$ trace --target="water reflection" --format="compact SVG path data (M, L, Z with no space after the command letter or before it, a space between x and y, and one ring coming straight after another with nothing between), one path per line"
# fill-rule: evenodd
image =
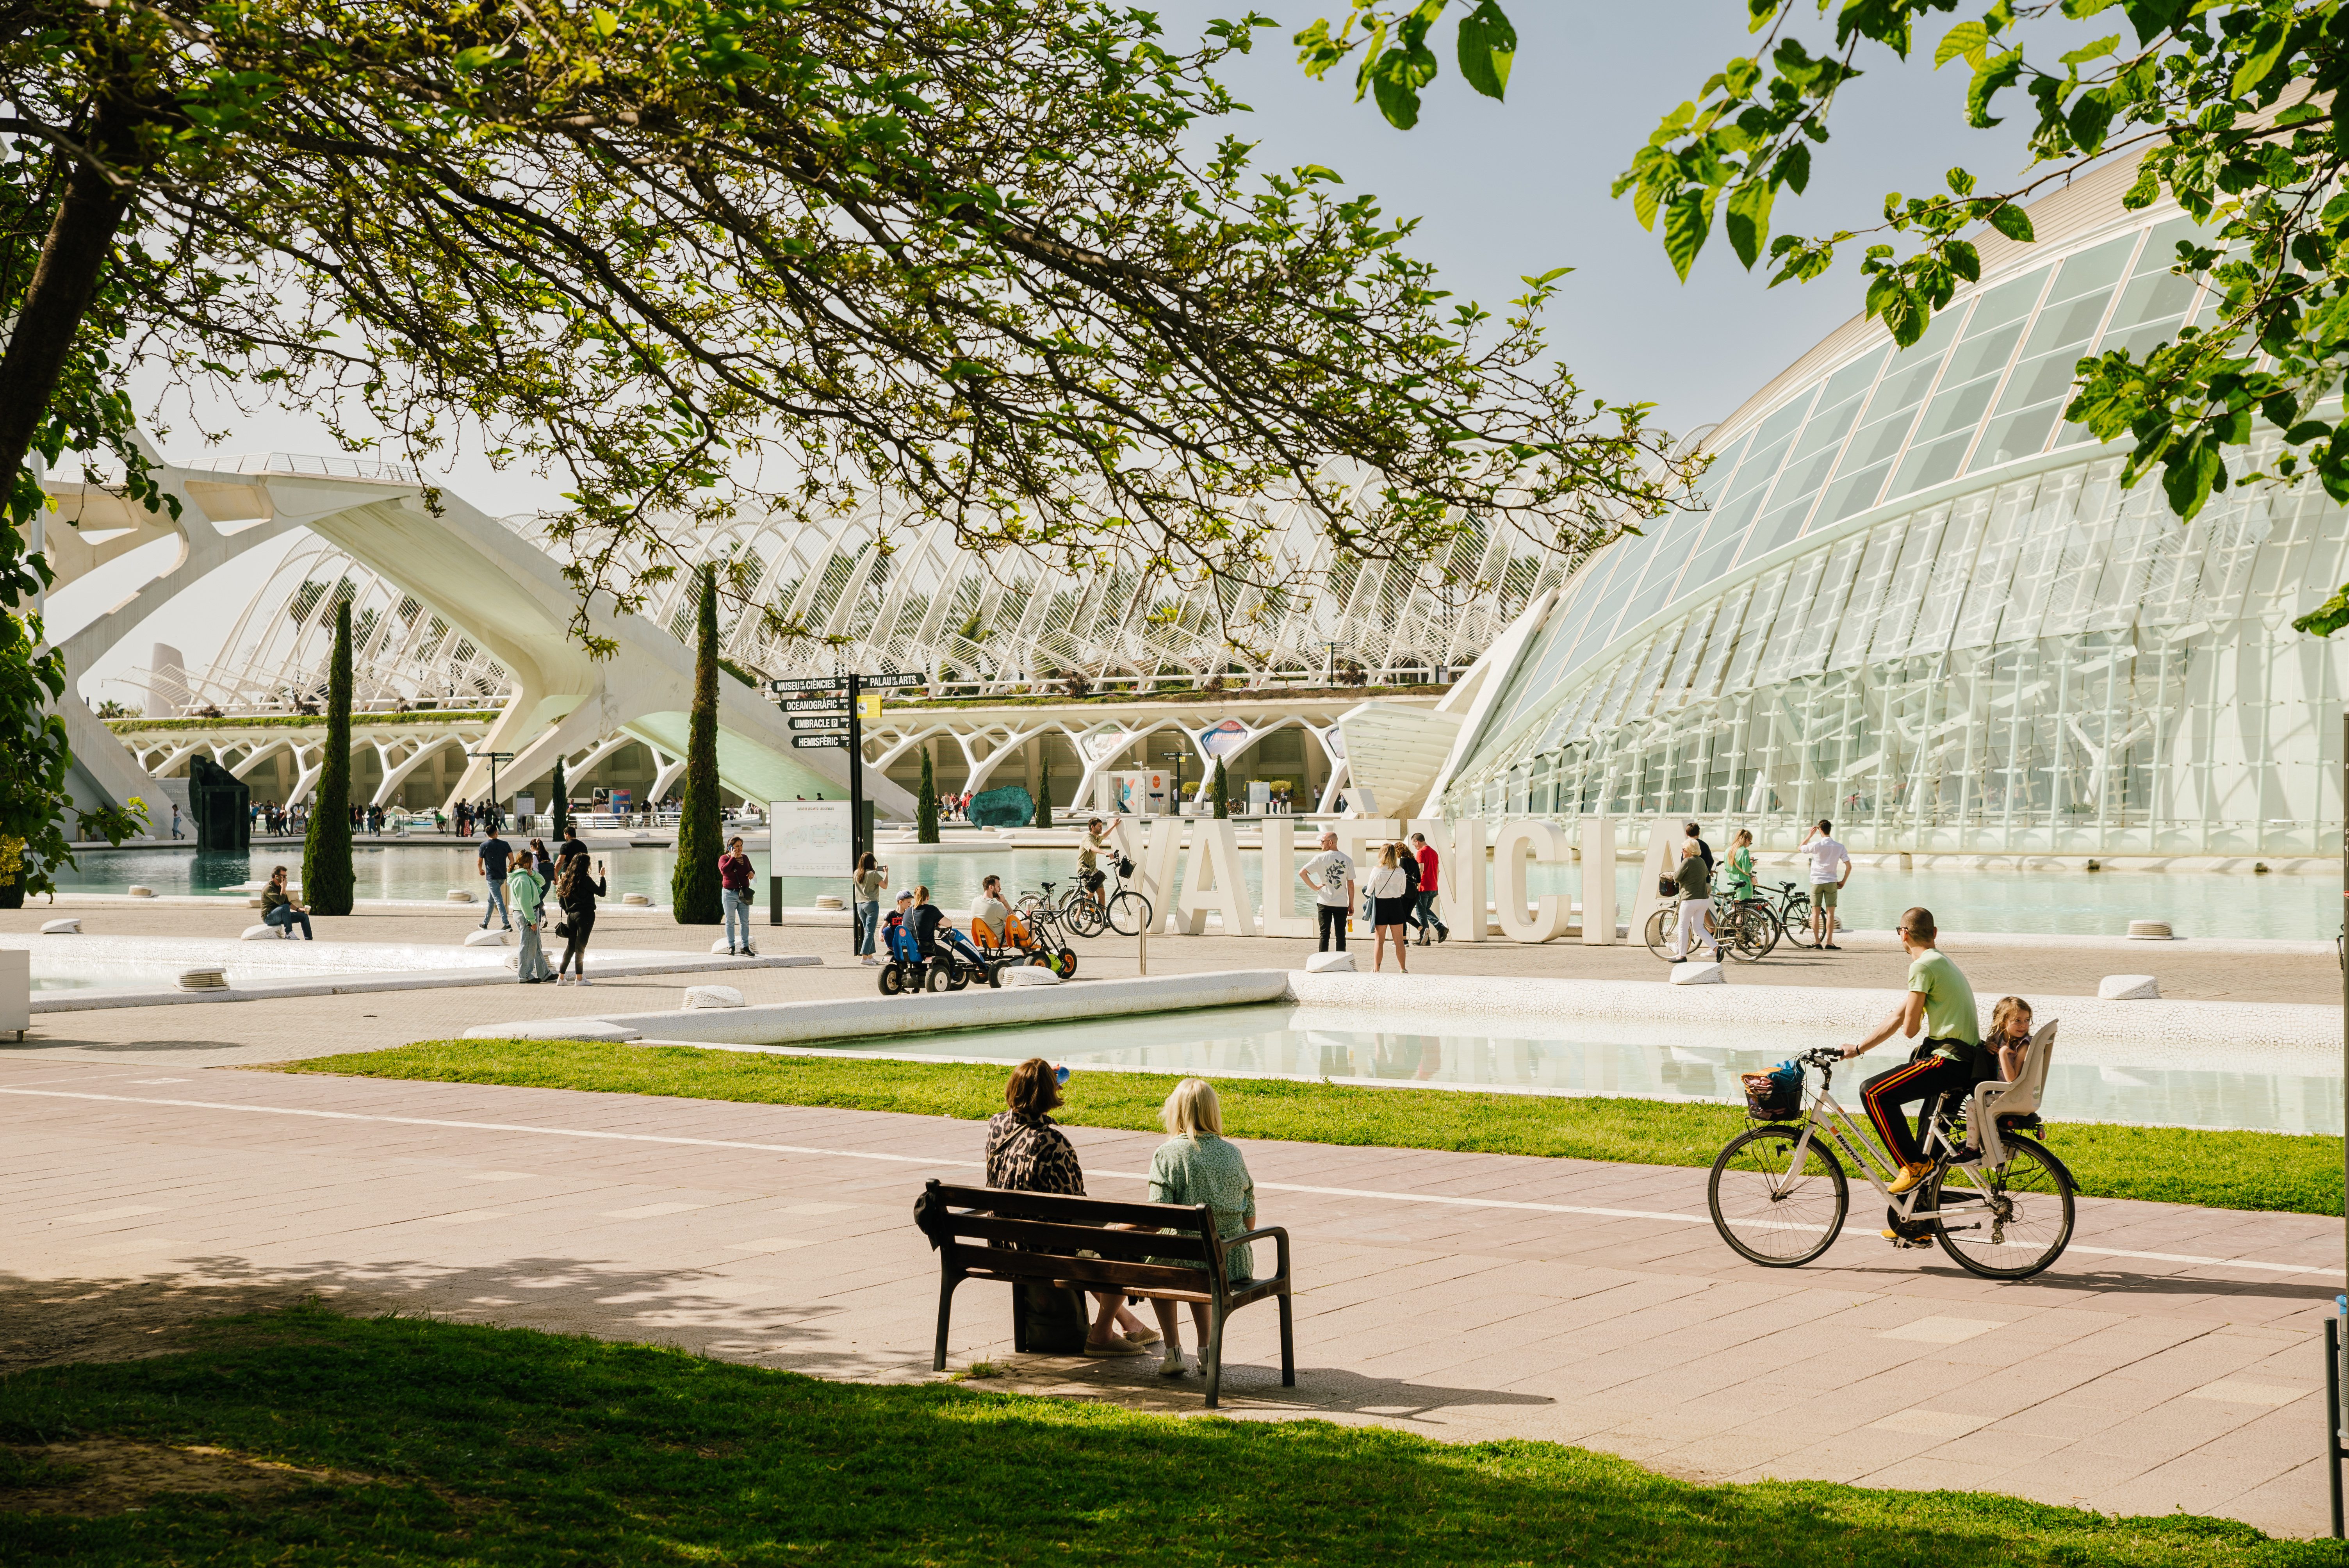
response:
M1751 1047L1706 1044L1634 1044L1593 1037L1529 1037L1506 1032L1509 1023L1423 1032L1329 1027L1330 1010L1269 1005L1120 1019L1111 1038L1093 1022L901 1037L873 1043L877 1051L1019 1060L1030 1056L1161 1073L1259 1073L1342 1081L1429 1082L1669 1099L1742 1101L1741 1073L1774 1066L1815 1040L1787 1035L1759 1039ZM2060 1055L2051 1071L2045 1105L2051 1119L2232 1128L2339 1135L2343 1123L2340 1078L2064 1063ZM1847 1108L1856 1106L1861 1078L1895 1064L1889 1048L1857 1071L1838 1073L1834 1088Z

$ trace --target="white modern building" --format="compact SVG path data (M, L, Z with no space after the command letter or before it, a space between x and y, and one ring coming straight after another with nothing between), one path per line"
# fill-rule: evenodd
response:
M2096 172L2032 208L2037 243L1982 242L1983 273L1904 351L1877 322L1848 323L1734 410L1705 439L1713 459L1697 511L1599 552L1554 592L1540 594L1454 696L1454 716L1414 721L1444 751L1415 796L1381 804L1457 819L1678 813L1754 827L1764 846L1791 847L1806 822L1826 816L1855 851L2159 856L2322 853L2341 842L2342 713L2349 687L2349 645L2296 634L2289 625L2349 578L2349 515L2312 483L2230 489L2186 525L2166 506L2158 474L2122 490L2122 452L2062 418L2080 358L2126 346L2140 354L2214 312L2210 292L2169 273L2176 242L2194 230L2175 210L2122 211L2132 166ZM2277 448L2272 430L2236 471L2268 467Z

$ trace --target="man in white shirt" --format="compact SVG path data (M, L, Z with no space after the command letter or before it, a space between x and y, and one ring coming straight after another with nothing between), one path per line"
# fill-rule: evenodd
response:
M1338 850L1338 834L1325 830L1319 841L1320 851L1299 869L1299 880L1315 893L1319 937L1319 951L1333 951L1346 952L1346 926L1354 897L1353 866L1350 858Z
M1812 915L1815 939L1819 948L1839 950L1833 939L1836 934L1837 903L1841 889L1847 882L1853 867L1845 846L1832 837L1832 822L1823 819L1814 826L1800 849L1810 860Z
M1008 909L1001 896L1000 877L990 875L984 879L981 889L971 908L970 914L975 925L983 922L988 928L986 936L979 939L986 945L1002 945L1007 940Z

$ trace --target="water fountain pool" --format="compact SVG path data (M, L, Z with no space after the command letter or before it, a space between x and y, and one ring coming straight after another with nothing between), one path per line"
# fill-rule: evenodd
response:
M1842 897L1844 921L1850 928L1889 930L1902 909L1920 903L1934 910L1943 929L1957 932L2125 935L2130 919L2166 919L2180 935L2328 941L2340 927L2340 887L2331 876L2112 872L2034 872L1861 868ZM226 890L267 876L274 864L300 865L297 845L226 853L149 848L86 851L57 877L59 890L119 892L138 882L162 893L232 896ZM895 886L926 883L947 909L968 909L984 875L999 873L1015 892L1073 877L1072 850L935 851L892 847L884 853ZM354 851L358 898L440 900L449 889L478 886L474 848L450 845L362 845ZM666 906L674 859L670 850L618 848L596 851L606 861L612 899L635 892ZM786 875L785 903L804 907L823 893L845 894L844 877ZM1533 891L1579 892L1578 869L1536 867ZM1262 861L1252 852L1242 856L1250 900L1259 896ZM1638 872L1629 867L1619 871L1618 908L1630 908ZM1801 879L1797 871L1764 868L1764 882ZM767 857L754 842L751 853L763 872ZM1298 887L1296 910L1306 912L1305 890Z
M1530 1036L1522 1018L1392 1017L1363 1009L1278 1003L1122 1017L1112 1031L1089 1021L896 1037L874 1043L875 1053L1018 1061L1029 1057L1159 1073L1255 1074L1385 1085L1427 1084L1673 1100L1743 1101L1739 1073L1768 1068L1822 1041L1817 1033L1764 1027L1743 1032L1737 1045L1632 1043L1600 1021L1552 1026ZM2067 1060L2059 1043L2045 1099L2052 1119L2240 1129L2338 1135L2343 1127L2341 1078L2312 1057L2304 1073L2171 1069ZM1855 1109L1860 1078L1899 1059L1888 1046L1836 1080L1837 1098Z

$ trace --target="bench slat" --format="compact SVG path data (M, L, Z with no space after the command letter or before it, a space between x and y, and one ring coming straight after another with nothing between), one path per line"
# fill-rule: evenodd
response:
M1174 1266L1098 1260L949 1243L942 1249L946 1265L973 1277L1011 1278L1078 1281L1098 1288L1128 1288L1141 1292L1160 1289L1197 1293L1205 1299L1203 1271Z
M1197 1233L1208 1227L1204 1206L1162 1205L978 1187L957 1187L941 1183L926 1193L953 1209L975 1209L1013 1218L1022 1217L1092 1223L1124 1223Z
M1151 1255L1211 1261L1207 1243L1200 1235L1120 1230L973 1214L953 1214L936 1222L937 1234L1010 1242L1030 1251L1083 1248L1102 1253L1106 1257L1127 1257L1138 1261Z

